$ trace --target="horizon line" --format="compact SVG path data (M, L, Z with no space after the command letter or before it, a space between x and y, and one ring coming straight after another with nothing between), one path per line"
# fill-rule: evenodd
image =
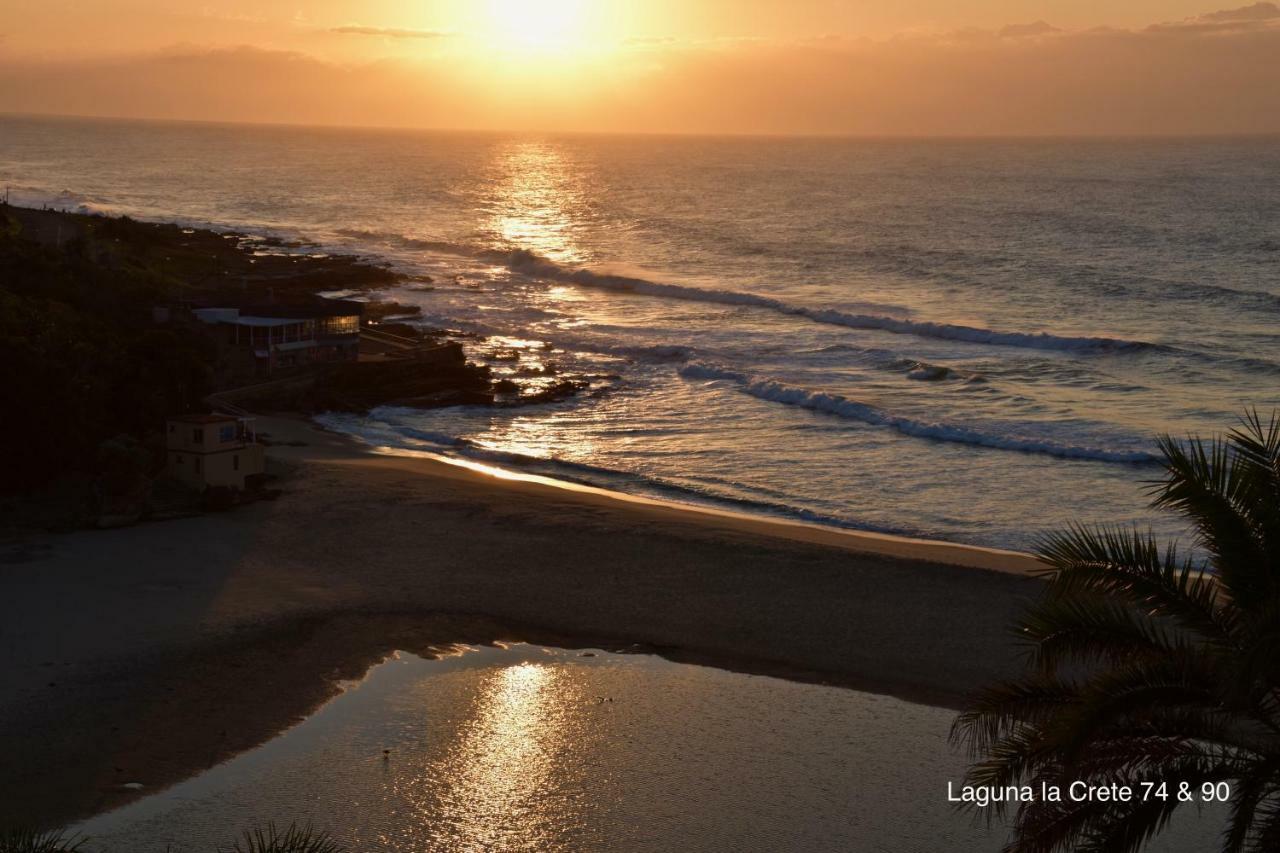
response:
M1239 132L1224 131L1140 132L949 133L919 133L901 132L855 133L801 131L789 132L629 130L604 130L471 127L440 127L421 125L357 125L337 123L275 122L243 120L154 117L149 116L105 115L46 112L12 112L0 110L0 119L26 119L249 128L388 133L416 133L572 136L646 137L665 138L780 139L954 141L1068 141L1214 139L1261 139L1280 137L1280 130Z

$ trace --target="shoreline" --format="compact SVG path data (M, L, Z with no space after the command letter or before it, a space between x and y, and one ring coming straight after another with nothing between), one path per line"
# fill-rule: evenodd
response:
M450 476L444 466L461 469L497 479L546 487L585 496L650 508L659 512L682 513L704 518L709 523L785 539L846 549L854 552L905 559L912 559L984 570L1031 576L1044 569L1044 564L1032 554L1021 551L878 532L753 512L640 495L572 481L441 453L369 444L356 437L303 418L280 418L335 436L347 442L353 451L366 453L380 459L418 460L434 466L425 473L434 476Z
M508 642L655 653L671 660L854 688L954 709L981 684L1014 672L1018 659L1005 626L1040 583L1026 574L1037 561L1025 555L739 515L515 475L496 477L450 461L378 453L350 438L293 418L261 418L257 428L279 444L267 448L274 469L286 471L281 499L224 514L43 538L6 547L0 569L8 593L0 604L1 728L16 735L0 783L15 793L0 809L0 825L22 818L50 826L116 807L257 746L300 720L394 650L428 654L450 644Z

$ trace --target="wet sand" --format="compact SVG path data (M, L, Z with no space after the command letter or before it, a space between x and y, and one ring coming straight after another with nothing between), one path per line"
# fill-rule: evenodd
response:
M177 781L268 739L335 694L337 680L355 678L396 648L426 654L447 643L505 640L656 652L673 659L855 687L942 706L957 706L976 686L1013 672L1019 658L1006 626L1039 583L1026 575L1036 563L1025 555L867 535L687 509L494 476L434 460L376 455L344 438L287 419L263 419L258 426L277 440L302 440L306 447L272 446L272 465L285 473L282 498L224 514L4 544L0 549L0 724L8 760L0 764L0 823L54 824L108 808Z

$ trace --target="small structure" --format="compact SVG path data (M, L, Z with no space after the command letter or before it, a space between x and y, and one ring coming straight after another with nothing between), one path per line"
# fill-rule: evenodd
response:
M242 490L265 472L265 448L257 442L249 419L217 414L198 414L172 417L167 420L166 441L166 470L169 475L202 491L209 487L226 487Z

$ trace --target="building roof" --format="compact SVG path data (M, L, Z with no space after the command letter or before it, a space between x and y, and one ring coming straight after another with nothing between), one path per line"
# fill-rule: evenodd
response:
M239 419L233 416L214 414L193 414L189 415L184 415L170 416L167 420L180 423L203 424L208 424L228 422L235 422Z
M269 295L232 290L206 294L196 299L196 308L237 308L242 315L269 318L312 318L363 315L365 304L354 300L331 299L307 294L273 294Z
M299 323L303 322L307 318L297 317L273 317L247 316L243 315L233 320L223 320L219 321L241 326L252 327L276 327Z

